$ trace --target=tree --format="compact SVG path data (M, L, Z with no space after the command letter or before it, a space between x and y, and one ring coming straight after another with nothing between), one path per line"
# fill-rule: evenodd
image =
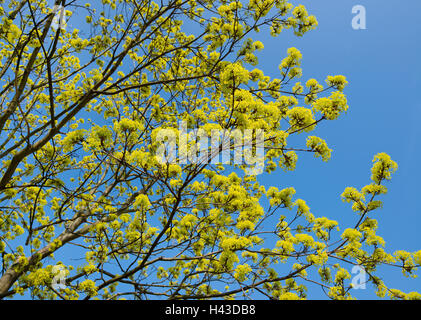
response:
M331 150L323 139L309 134L319 126L337 118L349 108L343 91L347 83L343 75L328 76L324 86L314 78L301 85L300 50L290 47L279 66L280 77L274 80L255 67L258 63L255 53L264 45L253 39L261 30L277 37L284 30L300 37L317 26L317 20L301 5L295 6L286 0L217 1L209 0L124 1L105 0L92 6L79 0L57 0L51 8L46 0L28 1L11 0L1 6L0 55L1 107L0 112L0 247L2 266L0 282L0 298L12 298L15 294L30 295L36 299L147 298L184 299L263 297L274 299L306 298L306 285L312 283L321 287L334 299L351 298L352 279L347 267L361 266L380 297L419 299L421 295L392 289L375 273L380 264L393 265L411 277L421 262L421 251L388 253L383 249L384 240L376 234L377 222L370 213L382 205L378 197L388 192L384 184L398 166L387 154L379 153L374 158L370 184L361 189L347 188L341 196L358 215L354 227L342 228L336 221L313 215L304 200L296 198L293 187L263 186L250 167L258 161L258 132L263 132L264 168L267 173L278 174L279 169L294 171L298 152L310 152L324 161L329 161ZM214 160L222 154L236 151L248 140L248 160L229 166ZM214 131L239 133L239 138L216 136L216 148L197 146L199 132L211 135ZM291 135L305 136L305 146L293 147L287 144ZM162 132L176 144L177 154L170 150L171 141L158 139ZM187 137L179 123L183 123L190 132ZM66 28L70 21L81 29ZM182 149L181 138L188 140Z

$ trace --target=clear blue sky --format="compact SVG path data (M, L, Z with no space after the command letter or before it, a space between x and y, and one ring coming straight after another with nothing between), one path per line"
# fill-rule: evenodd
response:
M347 186L361 187L369 183L372 156L380 152L386 152L398 163L399 168L388 185L389 193L383 197L384 207L372 214L379 222L378 234L385 239L387 252L398 250L416 251L421 249L421 213L419 181L421 177L419 161L421 155L420 128L418 118L421 114L420 92L421 78L421 63L420 22L421 2L412 0L394 1L366 0L304 0L299 2L307 7L308 11L316 16L319 22L318 28L298 39L288 31L275 38L261 34L257 37L266 45L260 56L259 65L269 76L278 77L277 67L288 47L296 47L303 53L303 81L313 77L322 82L327 75L344 74L350 83L345 91L350 107L348 112L338 120L324 123L313 133L324 138L333 150L331 162L324 163L309 154L300 154L296 171L289 173L280 172L261 180L266 184L281 187L295 186L297 192L296 196L305 199L316 216L325 216L343 223L342 230L355 224L356 218L349 205L340 201L340 195ZM421 279L407 280L398 269L383 268L381 273L389 286L408 291L421 291ZM367 30L354 30L351 25L353 16L352 9L356 5L364 5L367 11ZM369 286L366 290L354 290L353 294L361 298L376 298ZM325 298L320 290L311 291L319 298Z

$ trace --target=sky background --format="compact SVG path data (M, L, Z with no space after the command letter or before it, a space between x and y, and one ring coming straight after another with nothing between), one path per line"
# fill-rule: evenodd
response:
M299 155L296 171L286 173L279 171L269 176L261 177L262 182L282 188L292 186L297 190L296 197L306 200L315 216L324 216L339 221L342 230L355 224L357 217L348 204L341 201L340 195L347 186L353 186L359 189L370 182L373 155L386 151L400 167L387 184L388 194L379 199L383 200L384 208L374 211L371 216L379 221L378 233L386 242L386 251L393 253L397 250L417 251L421 249L420 180L420 162L421 150L419 118L421 114L420 91L421 52L419 11L421 13L421 2L412 0L390 1L369 0L364 1L350 0L304 0L291 2L295 5L304 4L309 12L318 18L319 27L299 38L287 31L275 39L262 32L254 39L263 41L265 49L259 53L259 66L268 76L279 77L278 66L288 47L297 47L302 53L303 83L310 78L316 78L321 84L328 75L344 74L349 82L345 90L350 109L337 120L323 123L312 133L325 139L332 150L332 160L325 163L308 153ZM401 289L405 292L421 291L421 279L406 279L399 269L389 267L379 269L389 287ZM366 30L353 30L351 23L354 16L351 9L356 5L363 5L366 9ZM366 290L353 290L352 294L359 298L376 298L370 285ZM316 299L327 298L320 289L309 288L309 295ZM306 142L303 135L301 146Z

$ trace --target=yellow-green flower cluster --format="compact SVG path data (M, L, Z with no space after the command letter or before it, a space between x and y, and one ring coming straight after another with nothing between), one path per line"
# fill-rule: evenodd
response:
M334 120L338 118L340 114L348 110L347 100L344 94L338 91L334 91L329 98L324 97L317 99L313 104L313 111L319 111L326 119L330 120Z
M250 75L249 71L244 68L240 63L231 63L233 64L228 64L220 74L220 82L223 90L229 90L242 84L247 83L250 79Z
M300 132L304 131L307 132L314 130L315 126L315 121L314 116L311 110L307 108L303 107L295 107L287 111L286 115L289 119L289 123L292 130L296 130Z
M345 76L341 75L338 75L334 76L328 76L326 82L329 86L335 87L337 90L342 91L348 83Z
M324 140L318 137L314 136L309 136L307 139L306 144L308 148L315 152L315 157L321 157L323 161L328 161L330 158L332 149L329 148Z
M364 203L365 199L363 194L353 187L347 187L341 195L341 197L343 201L348 203L352 202L354 203L352 207L353 211L361 211L365 209Z
M92 297L97 295L98 294L97 289L97 287L94 281L89 279L85 280L79 284L78 289L85 292L86 293L90 296Z
M301 64L302 55L300 51L296 48L292 47L287 50L287 57L284 58L279 66L279 69L283 77L287 77L287 76L291 79L296 77L300 77L302 75L302 71L299 67Z
M371 178L374 182L378 184L383 180L390 180L391 178L391 174L395 172L396 171L398 167L397 163L392 160L391 160L390 156L385 153L379 153L374 157L373 162L374 163L370 173L372 173Z
M290 188L286 188L280 191L275 187L270 187L267 192L267 194L266 194L269 199L270 203L271 206L275 206L282 205L288 208L291 208L293 204L292 200L292 196L296 193L295 189L291 187Z
M247 275L252 271L251 267L247 264L243 264L245 265L238 265L235 270L234 276L236 280L241 281L245 281Z

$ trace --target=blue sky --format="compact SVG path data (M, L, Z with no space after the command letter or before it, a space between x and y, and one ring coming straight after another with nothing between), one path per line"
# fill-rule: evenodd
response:
M370 172L373 156L380 152L387 152L400 167L387 186L390 192L382 198L384 207L371 215L379 221L379 235L385 239L387 252L398 250L416 251L421 249L419 187L420 178L419 161L421 154L420 130L417 118L421 115L420 90L421 52L419 14L421 10L421 2L405 0L400 2L372 0L304 0L293 4L303 4L319 21L318 28L297 39L291 32L285 32L275 39L262 32L256 39L265 43L265 48L259 55L259 67L267 74L274 77L279 76L278 66L288 47L294 46L302 52L303 81L313 77L323 83L327 75L344 74L350 83L345 90L350 107L347 113L335 121L325 122L312 133L324 138L333 150L332 159L326 164L309 154L300 154L296 171L287 173L281 172L262 178L263 183L280 187L294 186L297 191L296 196L305 199L316 216L326 216L341 222L342 230L353 225L357 218L348 205L340 201L340 195L347 186L353 186L359 189L370 182ZM381 268L381 274L388 285L405 291L421 291L421 280L406 279L399 269ZM356 5L362 5L366 8L367 30L353 30L351 23L353 17L352 8ZM362 298L376 298L369 286L366 290L354 290L353 295ZM309 290L318 298L325 298L321 290Z

